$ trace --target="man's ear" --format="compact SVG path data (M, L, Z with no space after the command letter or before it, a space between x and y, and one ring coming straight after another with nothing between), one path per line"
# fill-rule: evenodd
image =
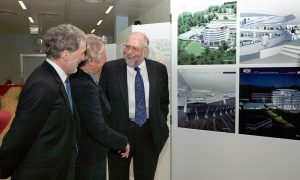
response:
M144 48L143 52L144 50L144 55L146 58L149 54L149 47L145 47L147 48Z
M67 57L65 56L69 56L69 50L63 50L60 54L62 58Z

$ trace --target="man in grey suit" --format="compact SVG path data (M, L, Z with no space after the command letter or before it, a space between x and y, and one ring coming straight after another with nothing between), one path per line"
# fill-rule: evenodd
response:
M131 159L133 158L134 180L153 180L155 173L159 155L169 135L169 130L167 124L167 116L169 111L168 107L169 103L168 76L166 66L158 62L144 58L148 55L149 38L141 32L134 32L128 38L124 46L123 54L125 58L108 62L104 66L101 74L100 83L111 105L111 115L108 123L114 129L128 137L131 147L128 159L121 158L117 152L109 151L108 158L109 176L110 180L129 180L129 167Z
M68 24L63 24L56 27L50 28L46 33L44 37L44 41L46 48L46 60L40 66L35 69L26 82L20 95L15 117L10 128L3 141L0 151L0 178L6 178L11 175L13 180L75 180L75 171L77 148L76 135L78 127L76 112L76 108L67 94L68 86L68 76L76 71L78 64L83 60L86 47L85 36L84 32L75 26Z

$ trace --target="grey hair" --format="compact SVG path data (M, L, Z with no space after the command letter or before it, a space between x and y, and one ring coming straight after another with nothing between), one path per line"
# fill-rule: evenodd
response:
M102 36L102 38L93 34L87 34L86 37L87 48L86 49L84 62L83 60L79 65L79 67L85 66L84 65L88 62L86 61L100 61L101 53L102 53L102 49L105 47L106 41Z
M149 39L146 34L143 33L144 37L145 45L145 47L149 47L150 42Z
M85 60L89 60L87 59L94 60L99 60L99 59L101 56L101 51L105 45L105 40L102 38L93 34L87 34L86 37L87 46L86 51L86 55Z
M148 48L150 43L149 39L145 33L141 32L133 32L133 33L128 36L130 36L134 34L138 34L137 33L143 36L144 42L144 47L147 48ZM127 40L125 43L127 43L128 39Z
M68 50L71 52L78 50L81 41L86 41L85 34L82 30L77 27L70 24L61 24L61 25L54 27L50 28L45 34L43 38L45 47L46 47L46 54L48 58L51 57L55 59L60 57L60 52L65 51L63 50Z

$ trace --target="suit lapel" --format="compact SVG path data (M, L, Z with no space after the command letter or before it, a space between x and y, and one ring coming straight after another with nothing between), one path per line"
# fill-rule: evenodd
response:
M154 95L155 91L154 90L155 84L157 77L157 73L153 71L156 69L153 68L151 63L146 59L145 61L146 63L147 70L149 82L149 111L151 108L153 103L152 102Z
M128 93L127 76L127 66L124 59L122 59L122 62L121 60L118 66L118 69L120 73L118 73L118 77L120 89L125 103L127 108L129 107L128 102Z
M60 90L62 94L66 105L69 109L72 114L72 112L71 107L69 102L67 94L65 88L64 84L55 70L50 64L45 61L44 61L43 65L46 69L52 76L57 82L58 86L60 86Z

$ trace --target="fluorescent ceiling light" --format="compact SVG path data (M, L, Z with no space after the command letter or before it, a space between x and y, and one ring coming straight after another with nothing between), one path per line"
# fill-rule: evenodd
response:
M27 9L24 3L22 2L24 1L18 1L20 5L22 8L22 9L26 10Z
M33 19L31 18L33 17L28 17L29 21L32 23L34 23Z
M95 29L94 29L90 32L93 33L95 32Z
M103 20L99 20L97 24L98 25L100 25L101 24Z
M114 6L109 6L109 7L105 13L108 14L111 10L113 7Z

